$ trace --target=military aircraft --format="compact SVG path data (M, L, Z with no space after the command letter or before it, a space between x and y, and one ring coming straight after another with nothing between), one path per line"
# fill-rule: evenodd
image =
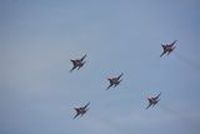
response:
M147 109L151 106L155 107L154 106L161 100L159 98L161 94L160 92L157 96L152 96L147 98L149 103L149 105L145 108Z
M78 70L87 62L83 60L85 59L87 55L86 54L80 59L76 59L72 60L74 59L69 60L73 63L73 66L71 70L70 71L71 73L74 69L78 68Z
M163 49L163 51L161 55L159 56L161 57L165 54L167 53L168 56L176 47L177 46L173 46L176 44L177 40L176 40L170 44L161 44L161 45Z
M90 103L89 101L85 106L81 107L76 108L78 107L76 107L74 108L76 112L76 114L73 118L74 120L77 116L81 115L81 117L90 109L88 108L87 108Z
M115 87L119 85L122 80L123 79L119 79L123 76L123 74L122 72L119 76L106 79L109 81L110 85L108 86L106 90L107 90L113 86Z

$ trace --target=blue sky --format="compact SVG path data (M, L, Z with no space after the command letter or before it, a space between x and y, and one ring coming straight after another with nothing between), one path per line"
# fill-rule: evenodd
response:
M199 40L200 34L199 25L200 19L199 8L200 4L198 0L170 0L166 1L162 0L120 0L103 0L99 1L95 0L75 1L37 0L33 1L29 0L0 0L0 56L1 62L0 71L1 75L0 80L0 134L7 134L86 134L90 133L101 134L130 134L134 133L139 134L151 134L156 133L169 134L197 134L200 130L200 109L199 104L200 70L199 65L200 49ZM72 66L69 59L79 57L87 53L87 64L79 71L68 73ZM124 72L124 80L117 88L106 91L104 90L108 85L106 78L112 75L117 75ZM161 58L159 56L162 51L160 44L174 41L178 40L176 50L170 56ZM74 113L73 107L86 104L89 100L91 102L90 109L84 117L76 120L72 120ZM147 104L146 99L147 96L156 94L162 91L161 101L154 109L144 110Z

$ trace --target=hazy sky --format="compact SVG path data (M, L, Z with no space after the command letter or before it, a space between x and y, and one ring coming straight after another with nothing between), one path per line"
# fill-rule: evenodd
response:
M200 131L200 107L199 103L200 87L200 46L199 42L200 32L199 26L200 20L200 0L96 0L0 0L0 59L1 63L0 70L0 134L134 134L198 134ZM86 64L81 70L68 73L72 66L69 59L80 57L87 53ZM123 81L117 88L104 91L108 85L107 77L120 74L124 72ZM167 56L159 57L162 51L160 44L173 42L174 40L178 40L176 49L171 55ZM73 107L85 105L89 101L91 102L90 109L87 114L73 121L74 111ZM145 110L147 104L146 97L150 95L154 95L162 91L161 101L153 108Z

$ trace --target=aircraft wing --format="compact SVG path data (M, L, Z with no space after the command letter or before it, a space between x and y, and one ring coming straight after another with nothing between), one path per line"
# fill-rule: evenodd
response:
M85 54L80 60L82 61L86 58L87 54Z
M159 56L161 57L166 53L164 50L163 53Z
M121 82L123 80L119 80L119 83L115 84L114 87L118 86Z
M90 102L89 102L82 108L86 109L88 106L89 104L90 106Z
M163 44L161 44L162 48L165 49L165 45Z
M113 83L109 83L111 84L106 88L106 90L110 89L113 85Z
M176 44L177 40L174 40L176 41L172 42L170 46L172 47L172 46Z
M118 81L123 75L123 73L122 73L117 77Z
M148 103L150 104L145 108L148 109L152 104L153 103Z
M69 60L73 63L74 67L76 65L76 61L74 60Z
M161 95L161 93L160 93L155 97L156 101Z
M70 71L71 72L76 68L75 64Z
M79 67L78 65L78 71L82 66L83 68L83 65L87 62L84 61Z
M72 118L74 119L78 116L79 116L80 113L77 112L75 116Z

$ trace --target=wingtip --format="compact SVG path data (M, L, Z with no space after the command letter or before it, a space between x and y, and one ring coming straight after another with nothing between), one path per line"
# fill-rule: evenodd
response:
M162 53L160 56L160 58L163 57L164 54Z
M74 69L70 69L69 72L72 73Z
M87 52L83 57L85 57L83 58L87 57Z
M162 92L159 92L159 96L163 95L162 94Z

